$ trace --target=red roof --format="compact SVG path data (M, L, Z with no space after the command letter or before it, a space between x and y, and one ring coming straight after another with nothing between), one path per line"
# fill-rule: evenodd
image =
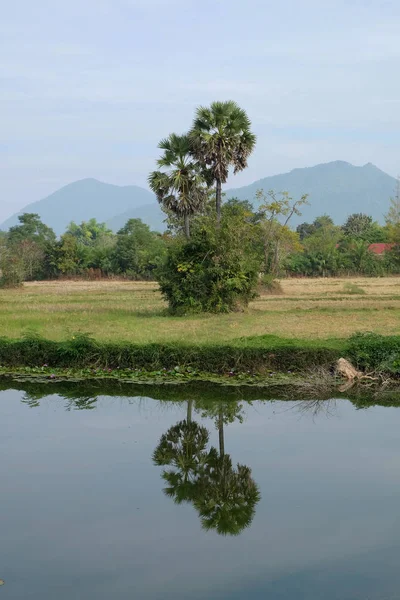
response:
M393 248L394 244L386 243L372 243L374 244L370 244L368 249L373 253L379 255L381 255L387 251L391 250Z

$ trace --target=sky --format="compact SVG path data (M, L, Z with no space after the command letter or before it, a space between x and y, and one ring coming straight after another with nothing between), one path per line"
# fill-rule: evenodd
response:
M235 100L247 111L258 140L247 170L230 178L228 185L238 187L270 175L334 160L344 160L359 166L369 162L396 177L400 172L399 156L400 122L400 78L398 71L400 56L400 1L388 0L146 0L2 0L0 28L0 221L29 204L76 180L90 177L121 185L135 184L146 187L147 176L159 155L158 141L171 132L182 133L190 127L196 107L217 100Z

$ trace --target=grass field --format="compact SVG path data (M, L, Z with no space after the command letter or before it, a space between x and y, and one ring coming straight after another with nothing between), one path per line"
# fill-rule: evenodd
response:
M388 278L326 279L294 279L282 281L283 295L262 295L252 303L246 312L223 315L203 315L184 317L171 317L166 314L166 308L155 283L110 281L93 282L73 281L28 283L18 290L0 290L0 335L15 338L32 329L49 339L64 339L77 332L88 333L100 340L124 340L137 343L175 341L194 343L222 342L242 337L271 334L287 338L310 339L345 338L357 331L374 331L385 335L400 334L400 278Z

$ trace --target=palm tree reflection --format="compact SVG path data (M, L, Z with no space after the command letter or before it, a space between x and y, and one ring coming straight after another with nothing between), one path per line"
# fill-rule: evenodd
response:
M162 435L160 441L153 454L153 461L156 465L171 467L162 471L162 477L167 484L164 492L178 503L193 501L198 489L200 475L207 456L206 449L209 438L207 429L192 421L191 414L192 402L189 400L187 419L179 422Z
M224 425L237 419L241 421L241 405L237 403L228 403L218 402L201 408L202 416L209 416L215 418L219 434L219 449L212 447L207 451L209 433L206 428L192 421L192 406L189 400L187 419L174 425L162 436L153 456L155 465L172 467L162 472L162 477L167 484L164 492L178 503L191 502L197 511L204 529L213 530L222 535L239 535L253 520L256 505L260 499L260 493L257 485L251 475L251 469L247 466L239 464L234 468L230 455L225 453Z

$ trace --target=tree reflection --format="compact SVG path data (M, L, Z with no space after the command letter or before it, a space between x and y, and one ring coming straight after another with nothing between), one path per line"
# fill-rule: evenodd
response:
M166 433L162 435L160 441L153 454L153 461L156 465L171 467L162 471L162 477L167 484L164 493L179 503L186 501L194 501L198 488L200 475L207 456L206 449L209 438L207 429L192 421L192 401L188 401L188 407L187 418L168 429Z
M219 450L212 446L208 451L209 431L191 420L192 404L189 400L187 419L178 423L172 427L162 436L153 456L154 464L161 466L168 465L173 468L163 471L162 476L167 485L164 492L178 503L191 502L197 511L204 529L213 530L222 535L238 535L251 524L260 495L258 487L251 475L251 469L244 465L238 464L234 468L230 455L225 453L224 425L237 420L242 421L242 405L236 402L218 402L202 406L200 402L197 407L203 415L214 418L218 430Z
M238 535L251 524L255 513L255 507L260 499L260 495L258 487L251 475L251 469L244 465L237 464L236 470L233 466L230 454L219 454L217 450L212 447L201 475L199 485L199 493L194 500L194 504L199 514L203 527L207 530L214 529L221 535Z
M321 416L330 417L337 416L338 410L336 399L332 399L324 400L317 399L315 400L309 400L297 401L293 408L302 416L309 415L315 420L316 418Z

